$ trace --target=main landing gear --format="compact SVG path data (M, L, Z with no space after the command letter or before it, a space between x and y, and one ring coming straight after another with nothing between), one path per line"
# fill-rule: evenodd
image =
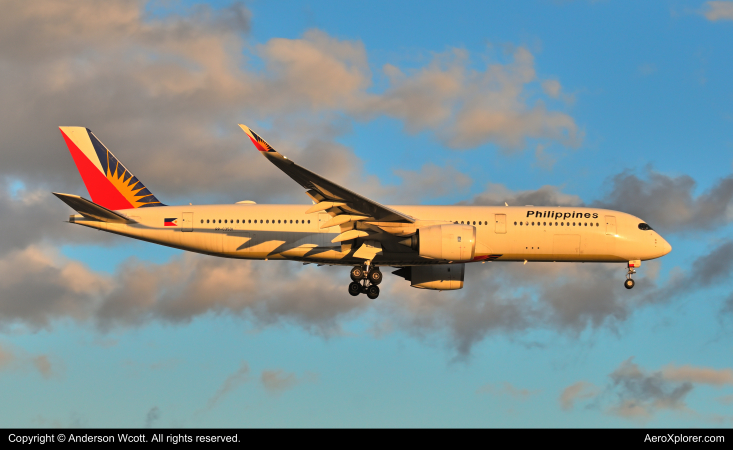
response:
M631 263L627 265L628 269L626 276L627 279L625 280L624 285L626 289L631 289L635 286L635 282L634 281L631 277L633 274L637 274L634 268L635 266Z
M350 276L353 282L349 284L349 294L356 296L364 292L370 299L376 299L379 295L380 291L378 287L382 280L382 274L378 267L366 265L367 266L356 266L351 269Z

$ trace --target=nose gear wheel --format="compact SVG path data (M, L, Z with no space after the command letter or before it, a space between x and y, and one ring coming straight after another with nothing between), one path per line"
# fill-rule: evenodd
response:
M636 274L636 270L632 267L627 265L628 269L626 276L626 279L624 283L624 287L627 289L631 289L635 286L635 282L634 281L631 277L632 275Z

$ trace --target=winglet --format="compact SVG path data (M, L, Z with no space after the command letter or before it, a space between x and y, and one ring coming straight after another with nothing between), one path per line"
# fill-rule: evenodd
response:
M254 145L260 152L272 152L277 153L275 149L271 146L263 139L253 131L245 125L239 124L243 131L247 134Z

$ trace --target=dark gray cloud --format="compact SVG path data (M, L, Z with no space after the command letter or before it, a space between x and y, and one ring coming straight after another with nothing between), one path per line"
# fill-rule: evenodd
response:
M160 410L156 405L147 412L144 425L145 428L151 428L154 424L156 422L160 419L161 414Z
M663 409L685 409L685 398L693 388L693 384L687 380L677 383L666 380L662 372L648 373L633 362L633 358L629 358L620 365L610 376L614 393L618 396L618 400L611 407L611 412L624 417L648 417L658 410Z
M383 294L398 300L383 305L384 324L377 324L378 329L402 329L418 337L430 340L437 336L446 336L448 344L462 358L469 356L474 345L488 337L496 334L513 335L528 329L550 329L563 334L576 335L584 330L605 327L615 327L627 318L640 305L641 293L625 290L622 284L624 270L618 265L608 264L518 263L487 263L467 266L465 288L461 291L450 293L427 292L413 289L403 282L392 282ZM653 287L651 280L645 280Z
M698 414L689 408L686 402L688 396L698 385L720 386L733 384L733 369L727 368L719 369L708 367L698 367L687 365L679 366L671 364L656 371L649 371L634 362L635 358L631 357L620 364L609 376L610 380L603 390L585 381L580 381L565 388L559 397L563 410L570 410L576 402L586 401L586 408L599 409L606 413L620 416L625 418L646 421L661 411L668 410L684 411L685 413Z
M12 189L11 184L6 180L0 180L0 227L3 231L3 239L0 239L0 257L11 251L22 250L31 245L46 243L58 244L63 243L108 244L119 241L112 234L100 232L89 232L81 227L66 223L70 214L76 214L73 210L53 196L49 189L40 188L30 189L24 188Z
M637 216L645 220L661 232L672 232L709 230L726 224L733 220L733 175L719 179L705 192L697 196L693 195L697 182L689 176L683 175L674 177L647 170L644 179L633 173L623 172L611 177L611 191L601 199L590 203L594 206L623 211Z
M666 301L684 294L724 283L731 279L733 275L733 240L724 240L714 244L709 253L701 255L689 264L684 272L678 271L672 272L669 280L665 284L650 292L647 297L648 302Z
M724 313L733 313L733 291L726 299L723 305L722 310Z
M24 249L9 252L0 259L0 326L18 323L34 328L48 327L54 319L67 318L83 321L88 319L92 314L99 297L110 291L112 285L110 280L105 276L92 271L77 261L67 261L52 249L30 246Z
M587 204L577 195L563 193L559 186L543 186L535 190L513 191L500 184L489 184L484 192L477 195L470 201L460 204L489 205L503 205L506 201L510 206L529 205L570 206L589 206L622 211L641 218L663 233L708 231L725 225L733 221L733 175L728 175L715 181L708 190L698 195L694 195L697 184L693 178L687 175L670 176L647 169L642 176L626 171L613 175L607 180L610 188L602 197Z
M365 296L351 297L346 292L345 274L347 269L306 266L291 262L236 261L186 253L160 265L129 260L113 275L97 273L77 262L59 258L52 249L31 247L10 254L0 261L0 285L3 289L0 305L0 324L22 323L34 328L51 326L55 319L69 318L94 325L104 330L141 325L154 321L185 323L203 314L233 314L262 327L283 322L295 324L321 336L340 335L342 322L374 309L382 328L400 329L419 337L445 336L450 347L463 357L468 356L476 343L495 333L511 334L529 329L546 328L574 334L588 328L610 326L624 320L638 304L637 296L621 287L622 271L613 265L491 263L468 266L465 287L462 291L440 293L413 289L400 278L388 275L379 302L369 301Z
M556 206L581 206L583 203L579 196L562 193L558 187L546 185L535 190L519 191L511 191L502 185L496 184L489 184L486 190L476 196L469 202L461 202L461 204L466 204L484 206L494 206L507 204L510 206L539 205Z

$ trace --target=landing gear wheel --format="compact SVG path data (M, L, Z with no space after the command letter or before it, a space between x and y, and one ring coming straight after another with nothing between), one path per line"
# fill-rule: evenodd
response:
M362 268L358 266L356 266L351 269L350 276L352 280L352 281L356 282L363 279L363 276L364 272Z
M380 291L378 287L376 285L372 284L367 289L367 294L368 298L373 299L371 300L376 299L379 295Z
M350 283L348 288L349 292L350 295L354 296L358 296L361 292L362 288L360 284L356 282L351 282L353 283Z
M367 279L374 285L379 285L381 282L383 278L382 273L377 269L375 269L370 272L369 273Z
M629 278L624 283L625 288L627 289L631 289L634 287L635 283L633 279Z

